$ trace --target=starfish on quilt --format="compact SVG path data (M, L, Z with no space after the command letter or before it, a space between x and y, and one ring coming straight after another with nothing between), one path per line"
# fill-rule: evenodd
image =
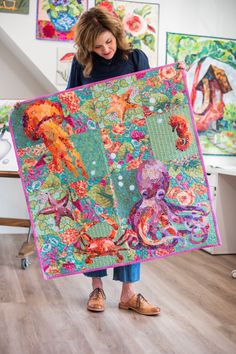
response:
M61 199L60 200L56 200L49 192L48 194L48 201L50 205L49 207L46 207L40 210L38 214L39 215L45 215L54 214L54 218L56 226L60 227L60 222L62 217L66 216L74 220L72 213L66 206L69 200L69 195L67 194Z
M134 104L129 102L129 100L132 90L130 89L128 89L125 93L120 96L114 95L116 94L111 94L111 98L112 100L110 108L105 112L108 113L117 113L118 117L121 121L122 122L124 122L124 119L126 111L129 109L138 107L138 104Z

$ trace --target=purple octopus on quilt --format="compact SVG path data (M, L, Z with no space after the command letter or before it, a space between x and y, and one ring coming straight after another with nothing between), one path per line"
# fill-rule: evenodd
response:
M126 233L130 234L128 241L129 246L134 249L139 249L143 247L150 249L154 249L166 243L170 246L174 246L178 243L181 245L185 244L185 240L188 239L190 243L195 244L203 243L207 239L209 230L209 225L207 216L210 211L209 207L204 203L197 203L196 205L184 206L172 204L165 198L170 185L170 176L166 166L160 161L156 159L150 159L141 163L137 171L136 178L138 189L142 197L139 201L135 203L130 212L127 224L131 225L132 230L127 230Z

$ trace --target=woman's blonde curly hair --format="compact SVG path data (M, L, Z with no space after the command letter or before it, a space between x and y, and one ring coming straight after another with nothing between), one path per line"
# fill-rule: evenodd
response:
M93 68L92 53L94 48L95 42L98 36L105 31L109 31L113 34L116 39L117 43L117 47L122 51L122 57L127 60L128 58L128 54L131 50L131 46L125 38L125 32L122 24L119 18L115 15L104 8L100 7L94 7L83 13L76 25L75 32L75 36L76 58L78 62L84 66L83 75L88 78Z

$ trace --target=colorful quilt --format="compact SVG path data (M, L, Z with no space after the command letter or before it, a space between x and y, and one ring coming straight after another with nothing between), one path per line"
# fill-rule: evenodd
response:
M31 218L36 245L43 273L46 279L105 268L152 260L158 258L196 249L220 244L215 217L212 211L206 175L190 108L184 71L174 64L57 93L57 94L20 103L11 116L11 129L19 162L19 167Z

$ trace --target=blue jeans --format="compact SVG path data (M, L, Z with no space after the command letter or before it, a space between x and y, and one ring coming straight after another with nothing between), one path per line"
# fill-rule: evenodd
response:
M137 264L133 264L125 266L117 267L113 268L113 280L117 280L123 282L135 282L139 280L140 280L140 263L135 263ZM104 270L100 270L91 272L84 273L85 276L90 277L102 277L107 276L107 271L105 268Z

